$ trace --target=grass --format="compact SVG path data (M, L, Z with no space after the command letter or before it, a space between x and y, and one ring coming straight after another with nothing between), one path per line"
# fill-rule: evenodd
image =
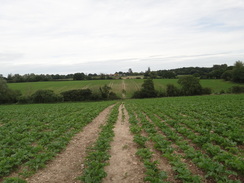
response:
M122 92L124 88L125 92L126 98L130 98L135 91L139 90L144 80L142 79L124 79L120 80L97 80L75 81L59 81L37 82L15 83L9 83L8 86L12 89L21 90L22 94L27 96L32 94L36 91L40 89L47 89L52 90L56 93L60 93L64 91L75 89L80 89L89 88L94 91L96 91L102 86L106 84L111 87L114 92L120 97L122 97ZM213 93L218 93L222 90L226 91L233 86L238 84L230 82L225 82L224 80L212 79L210 80L200 80L201 85L204 87L208 87L212 88ZM160 91L167 89L166 88L167 84L173 84L179 87L178 82L177 84L178 79L154 79L155 88Z

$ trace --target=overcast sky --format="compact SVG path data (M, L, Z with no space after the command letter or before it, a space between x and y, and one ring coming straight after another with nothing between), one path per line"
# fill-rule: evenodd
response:
M65 74L78 72L91 73L113 73L117 71L127 71L130 67L135 72L145 71L149 67L153 70L169 69L190 66L209 67L215 64L224 64L233 65L236 60L244 61L244 0L119 0L0 0L0 74L6 76L10 73L15 74L25 74L29 73L44 74Z

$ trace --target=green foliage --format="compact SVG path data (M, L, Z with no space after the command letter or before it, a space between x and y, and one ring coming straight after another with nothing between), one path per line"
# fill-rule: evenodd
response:
M101 96L102 99L118 99L118 97L115 93L111 91L112 89L112 88L105 84L104 86L99 88L99 89Z
M104 172L104 167L108 164L107 160L108 161L110 157L109 152L108 152L110 148L110 142L112 141L114 134L113 130L115 122L117 121L118 113L118 105L113 108L113 109L109 118L106 125L102 126L102 129L97 140L93 146L92 146L88 155L86 158L85 164L85 168L83 171L83 175L77 178L80 180L86 183L99 183L107 175L105 171Z
M59 102L63 100L62 97L56 94L51 90L39 90L37 91L33 94L31 96L33 103L52 103Z
M19 168L19 174L23 176L29 176L39 169L44 167L48 161L52 159L58 153L63 150L74 135L82 130L82 128L92 121L102 110L114 102L106 102L75 103L42 104L19 105L1 105L0 108L0 148L0 179L9 175Z
M134 93L133 98L152 98L157 96L157 93L154 87L154 84L152 79L146 79L142 85L142 88L138 91Z
M171 97L172 96L180 96L180 92L179 87L178 89L175 85L171 84L167 84L166 88L166 92L167 96Z
M231 70L226 70L221 76L221 78L227 81L231 81L233 76L233 71Z
M7 103L15 103L17 102L17 98L22 95L21 94L20 91L16 90L9 89L7 84L5 80L4 79L0 77L0 104Z
M82 101L91 100L92 98L92 91L89 89L79 89L75 90L71 90L63 92L61 93L62 97L63 95L64 101Z
M244 86L234 86L230 89L231 91L231 93L244 93Z
M237 61L234 66L232 73L233 73L233 81L239 83L244 83L244 63L240 61Z
M244 140L243 120L244 94L238 95L199 96L189 97L185 97L136 100L126 101L127 110L132 117L134 129L136 124L141 126L142 130L147 133L149 137L154 143L154 148L162 153L160 154L168 160L174 171L175 178L182 182L203 182L211 180L217 182L234 182L239 183L244 169L243 151L242 147ZM196 167L203 171L205 176L194 175L189 168L189 161L195 164ZM152 182L157 182L155 178L157 177L152 167L145 173L152 176L146 176L145 179ZM140 157L149 157L146 152L151 152L151 149L145 150L145 147L139 151ZM135 118L132 115L134 113L138 117L139 124L134 122ZM147 128L156 129L156 125L158 130L154 131ZM140 133L135 136L139 137ZM140 140L139 143L144 144ZM147 162L151 163L147 158ZM235 180L231 179L235 176Z
M183 76L179 78L178 82L181 86L181 90L183 94L184 95L189 96L196 95L200 95L202 92L202 88L200 84L199 79L194 77L195 76Z
M12 177L10 178L5 178L3 182L4 183L26 183L28 182L17 177Z
M73 80L85 80L86 76L84 73L75 73L73 76Z

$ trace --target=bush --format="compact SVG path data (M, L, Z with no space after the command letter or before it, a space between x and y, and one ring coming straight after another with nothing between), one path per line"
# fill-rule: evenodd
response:
M31 98L34 104L35 103L52 103L59 102L63 101L63 98L60 96L56 94L51 90L39 90L35 92L31 97Z
M0 77L0 104L5 103L15 103L17 102L17 98L22 95L21 94L20 91L16 90L9 89L7 85L7 83L4 79Z
M141 90L137 91L133 94L133 98L150 98L157 97L157 93L154 87L154 84L152 79L146 79L142 85L142 86Z
M27 104L32 103L32 101L31 97L27 96L20 96L18 99L18 103L21 104Z
M63 95L64 101L81 101L92 100L92 91L89 89L77 89L75 90L71 90L63 92L61 93L62 97Z
M234 86L231 88L231 92L234 93L244 93L244 86Z
M206 88L202 88L202 94L206 95L210 95L212 93L212 89L208 87L204 87Z
M178 82L181 86L181 90L182 94L188 96L197 95L201 95L202 93L202 86L200 84L199 79L193 76L189 75L190 76L183 76L179 78Z
M171 84L167 84L166 88L166 92L167 96L171 97L172 96L180 96L180 91L175 85Z
M104 86L99 88L100 94L102 99L110 99L114 100L115 99L119 99L119 98L115 93L111 91L113 89L105 84Z

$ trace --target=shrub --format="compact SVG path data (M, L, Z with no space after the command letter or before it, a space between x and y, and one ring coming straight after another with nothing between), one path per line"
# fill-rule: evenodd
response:
M202 94L206 95L210 95L212 93L212 89L208 87L204 87L203 89L202 87Z
M91 100L92 98L92 91L89 89L78 89L74 90L71 90L63 92L61 93L62 97L63 95L64 101L82 101Z
M133 94L133 98L150 98L157 97L157 93L154 87L154 84L152 79L146 79L142 85L142 86L141 90L137 91Z
M100 94L102 99L110 99L114 100L115 99L119 99L119 98L115 93L111 91L113 89L105 84L104 86L99 88Z
M231 92L234 93L244 93L244 86L234 86L231 88Z
M200 84L199 79L193 76L189 75L190 76L183 76L179 78L178 82L181 86L181 90L184 95L189 96L194 95L198 95L202 94L202 88Z
M175 85L171 84L167 84L166 88L166 92L167 96L171 97L172 96L179 96L180 95L180 91Z
M63 100L64 99L60 96L56 94L51 90L39 90L35 92L31 97L32 101L35 103L50 103L59 102Z
M18 99L18 103L21 104L27 104L32 103L32 101L31 97L27 96L20 96Z
M9 89L6 82L3 78L0 77L0 104L3 103L13 103L17 102L17 99L20 95L21 97L21 95L20 91L16 90Z

